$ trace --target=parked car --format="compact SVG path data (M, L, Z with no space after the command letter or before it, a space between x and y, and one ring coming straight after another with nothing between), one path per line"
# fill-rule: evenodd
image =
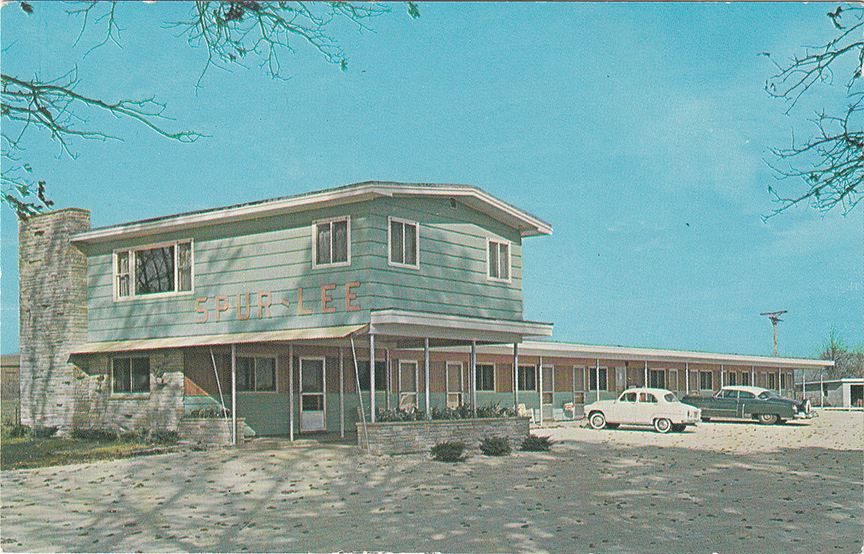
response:
M670 431L682 432L688 425L696 425L701 416L699 408L682 403L670 390L654 388L633 388L625 391L615 400L603 400L586 405L584 409L589 425L595 429L609 428L614 429L622 425L651 425L658 433L666 433Z
M798 401L784 397L773 391L759 387L745 386L724 386L716 393L710 396L690 395L685 396L681 401L700 408L702 412L702 420L707 421L712 418L725 419L754 419L763 424L783 423L787 419L808 419L816 416L811 408L810 401Z

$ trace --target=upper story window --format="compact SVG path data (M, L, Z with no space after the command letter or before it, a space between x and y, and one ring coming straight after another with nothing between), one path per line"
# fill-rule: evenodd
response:
M112 393L117 394L141 394L150 392L150 362L148 357L126 357L112 359Z
M510 243L488 239L488 280L510 282L511 278L510 263Z
M390 265L419 269L418 245L419 241L418 236L418 223L390 217L389 220L389 261Z
M313 267L326 266L345 266L350 265L350 218L346 217L325 221L318 221L313 224Z
M114 251L114 292L116 300L139 296L174 294L192 291L193 267L193 253L191 240L139 247L134 249Z

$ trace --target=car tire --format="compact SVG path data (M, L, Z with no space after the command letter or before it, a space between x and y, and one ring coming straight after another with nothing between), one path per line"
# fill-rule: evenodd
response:
M659 433L667 433L671 431L673 426L672 422L666 418L659 418L654 420L653 425L654 429Z
M757 418L760 423L766 425L771 425L777 422L779 418L774 414L758 414Z
M595 412L589 415L589 422L590 426L594 429L603 429L606 425L606 420L604 414L601 412Z

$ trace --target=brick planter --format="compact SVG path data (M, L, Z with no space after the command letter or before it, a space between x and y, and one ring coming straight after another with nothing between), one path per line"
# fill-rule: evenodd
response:
M178 432L182 440L187 440L198 444L215 445L228 445L232 443L231 427L230 420L211 418L184 418L179 421ZM243 442L244 436L245 418L237 418L237 434L238 444Z
M370 453L381 455L390 455L428 452L436 443L450 440L463 442L468 450L478 450L480 440L485 437L504 436L509 438L513 447L517 448L529 433L529 417L517 418L482 418L458 420L443 420L400 422L366 423L367 427ZM362 422L357 422L358 447L366 448L366 436Z

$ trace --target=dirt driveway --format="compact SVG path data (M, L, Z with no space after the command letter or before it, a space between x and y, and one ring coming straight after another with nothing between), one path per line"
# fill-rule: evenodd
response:
M302 441L288 448L211 450L34 470L7 471L2 473L2 550L7 551L248 551L252 552L349 550L497 552L709 552L860 553L864 534L864 484L862 480L863 413L825 412L810 423L768 427L747 423L706 423L683 434L662 435L635 429L593 431L570 424L536 431L558 439L552 453L519 453L503 458L474 457L455 465L432 462L425 456L369 457L353 447Z

